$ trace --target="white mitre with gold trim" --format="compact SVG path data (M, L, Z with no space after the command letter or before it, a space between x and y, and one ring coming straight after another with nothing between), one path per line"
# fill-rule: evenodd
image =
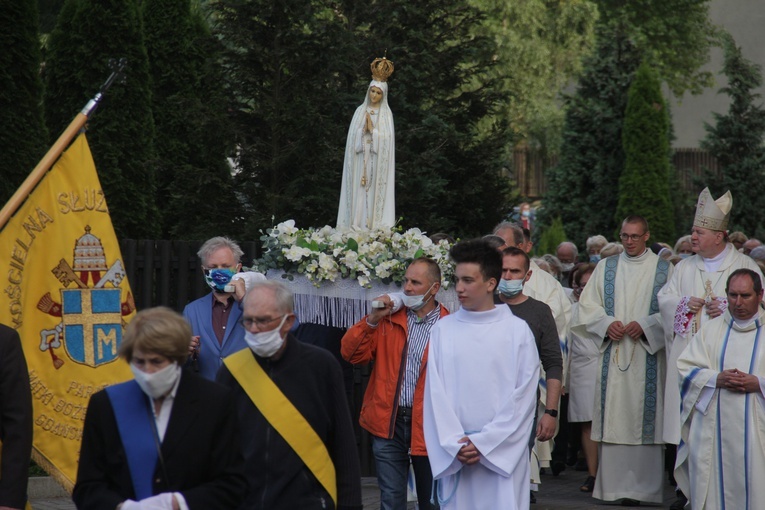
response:
M723 231L727 230L730 217L730 212L732 208L732 196L729 190L715 201L707 187L700 194L697 203L693 226L705 228L717 231Z

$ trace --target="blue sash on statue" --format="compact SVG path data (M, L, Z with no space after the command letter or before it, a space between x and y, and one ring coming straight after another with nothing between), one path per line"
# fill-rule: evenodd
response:
M139 501L153 495L152 479L158 460L158 454L155 439L155 428L148 398L134 380L107 387L106 392L110 399L116 420L121 440L126 456L136 499Z

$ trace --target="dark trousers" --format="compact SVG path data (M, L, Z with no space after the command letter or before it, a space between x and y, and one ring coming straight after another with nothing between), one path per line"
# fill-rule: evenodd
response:
M372 436L372 444L381 496L381 510L406 510L407 479L410 461L411 429L411 416L398 415L396 419L394 437L389 439ZM428 456L411 456L411 462L414 473L419 509L424 510L436 510L436 506L430 504L430 500L432 488L432 474Z

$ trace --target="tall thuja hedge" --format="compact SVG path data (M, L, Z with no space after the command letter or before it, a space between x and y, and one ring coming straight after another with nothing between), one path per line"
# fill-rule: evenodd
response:
M569 239L579 246L584 246L587 236L602 234L610 238L616 226L614 218L618 197L618 181L624 167L624 151L622 145L622 131L629 87L641 59L633 44L619 31L602 27L598 30L596 51L586 61L585 70L575 94L567 99L568 108L566 113L559 165L548 171L548 187L539 216L541 227L550 226L556 217L560 217Z
M152 115L149 70L138 6L136 0L66 0L49 40L45 69L45 116L49 132L55 138L99 89L109 75L108 60L124 57L129 63L125 83L115 83L107 93L97 112L89 122L88 137L102 186L108 201L112 221L119 237L152 238L158 234L157 211L155 203L155 161L153 144L154 128Z
M7 201L45 153L47 137L42 114L42 83L39 75L41 60L37 27L38 23L37 3L30 1L6 1L0 11L0 93L0 175L0 207Z
M675 239L674 209L670 195L669 119L659 80L647 61L639 67L629 91L622 135L625 158L624 170L619 180L619 194L617 211L614 220L618 223L626 216L636 214L645 217L649 224L652 240L673 243Z
M235 235L239 229L239 204L234 194L231 170L226 159L232 133L225 118L226 106L219 63L218 46L198 11L192 11L189 0L145 0L142 7L145 37L152 81L152 108L156 130L155 146L157 153L157 202L160 212L162 236L177 239L202 239L217 235Z
M461 237L485 232L500 220L506 209L508 182L500 174L508 131L501 122L479 131L478 124L492 115L502 99L498 85L485 77L496 50L490 38L472 33L481 26L481 13L461 0L393 0L384 4L377 2L332 2L325 0L250 1L220 0L214 4L218 30L227 45L226 71L238 144L238 188L248 201L248 224L253 231L270 225L272 214L277 221L292 217L301 227L336 223L344 150L349 125L355 109L362 103L370 80L369 63L386 52L397 68L389 81L389 104L394 117L396 140L396 211L406 226L417 226L429 232L445 231Z
M760 96L755 90L762 84L761 68L744 57L732 37L728 35L723 39L724 59L723 73L729 84L720 91L730 97L730 106L727 115L714 113L715 125L706 125L707 135L700 145L714 155L718 161L721 177L710 181L710 187L715 198L729 189L734 197L730 228L765 240L765 131L765 113Z

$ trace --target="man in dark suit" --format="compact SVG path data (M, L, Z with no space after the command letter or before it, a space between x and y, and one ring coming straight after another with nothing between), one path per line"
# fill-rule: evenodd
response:
M181 368L186 360L191 329L182 316L169 309L160 307L141 311L128 326L119 353L129 363L135 379L106 389L92 396L86 416L77 479L72 497L78 509L99 510L107 509L226 510L236 508L242 501L246 488L234 400L228 390Z
M0 441L2 441L2 456L0 462L0 510L24 509L27 499L27 483L32 444L32 404L28 372L18 332L6 326L0 324Z
M215 237L206 241L198 251L206 281L213 292L188 304L183 311L184 316L191 326L194 337L192 345L195 349L196 365L201 376L210 380L214 380L223 358L247 347L244 341L244 330L239 322L242 314L241 301L245 293L245 281L232 277L241 270L241 259L243 252L235 242L225 237Z

